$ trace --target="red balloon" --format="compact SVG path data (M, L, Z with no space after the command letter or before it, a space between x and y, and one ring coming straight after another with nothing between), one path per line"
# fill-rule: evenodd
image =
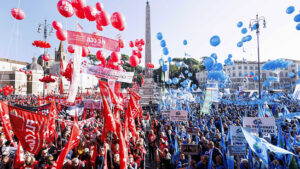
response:
M139 58L138 60L137 56L133 55L131 57L130 55L129 62L132 67L136 67L139 63Z
M63 27L63 26L60 22L56 21L53 21L52 24L53 28L57 30L60 29L64 28Z
M145 45L144 39L142 39L141 38L140 43L142 46Z
M99 11L103 11L104 7L102 3L101 2L97 2L96 5L96 9Z
M106 54L101 50L98 50L96 54L97 59L100 61L105 60L106 55L105 57Z
M132 49L134 46L134 45L133 41L131 41L130 40L129 45Z
M85 15L84 8L82 9L75 9L75 13L77 17L81 19L85 19Z
M112 14L111 19L111 23L114 28L119 29L123 28L124 27L125 29L125 18L123 14L119 12L116 12Z
M121 39L119 39L119 46L120 48L124 48L124 41Z
M73 45L69 45L68 48L68 52L70 53L74 53L75 51L75 49Z
M98 26L96 26L99 31L103 31L103 26L102 26L98 24L96 25Z
M132 55L137 55L138 52L136 50L132 50Z
M97 14L97 10L92 6L86 6L84 12L85 10L85 15L88 20L91 21L95 21L96 19Z
M136 47L139 47L140 46L140 42L139 39L136 39L135 44Z
M60 0L57 4L57 8L61 15L63 15L65 17L69 17L73 16L74 12L73 6L72 5L69 1L65 0Z
M120 64L123 65L124 63L123 59L122 61L121 59Z
M25 14L24 11L18 8L13 8L11 11L12 16L16 19L19 20L23 20L25 18Z
M19 71L22 72L23 72L23 69L20 68Z
M27 71L23 72L27 75L28 74Z
M88 48L89 47L82 47L82 57L86 57L89 53L90 52Z
M102 26L108 26L110 23L110 18L109 14L105 11L100 11L100 12L97 16L96 20L97 24L101 25Z
M59 40L61 41L65 41L67 38L67 31L63 30L64 29L60 29L56 31L56 35Z
M142 54L139 50L136 55L140 60L142 58Z
M49 55L45 54L44 56L43 54L43 60L47 62L51 59L50 58Z
M123 71L123 67L120 65L116 65L115 68L115 70Z
M139 47L138 48L139 51L143 51L143 49L141 46Z
M29 73L32 74L32 71L30 69Z
M81 9L85 8L86 4L86 0L72 0L71 2L73 7L77 9Z
M119 62L121 58L121 57L120 53L116 52L112 52L111 55L110 60L113 62Z
M154 67L154 65L150 63L147 63L147 67L153 69Z
M108 60L105 59L101 60L101 62L104 68L105 64L106 66L107 61Z

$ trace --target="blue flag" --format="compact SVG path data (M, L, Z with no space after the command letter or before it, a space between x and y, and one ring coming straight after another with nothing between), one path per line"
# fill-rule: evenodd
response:
M212 169L213 167L212 153L211 151L210 153L209 161L208 165L208 169Z

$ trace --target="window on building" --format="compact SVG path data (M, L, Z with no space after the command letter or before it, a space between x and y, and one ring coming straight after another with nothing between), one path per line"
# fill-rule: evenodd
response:
M292 64L291 67L295 67L295 64Z
M288 77L288 72L285 72L285 77Z
M235 70L235 67L232 67L232 70Z
M236 73L232 73L232 77L236 77Z
M242 77L242 72L239 72L239 77Z
M252 70L253 70L253 66L250 66L249 69Z
M283 77L284 76L283 72L280 72L280 77Z
M255 70L258 70L258 67L256 65Z
M238 69L241 70L242 68L242 66L238 66Z
M266 73L262 73L262 77L265 78L266 78Z
M269 72L269 76L273 76L273 73L271 72Z
M295 70L293 68L292 72L295 73Z
M248 70L248 66L244 66L244 69L247 70Z
M288 70L288 68L285 68L285 70Z

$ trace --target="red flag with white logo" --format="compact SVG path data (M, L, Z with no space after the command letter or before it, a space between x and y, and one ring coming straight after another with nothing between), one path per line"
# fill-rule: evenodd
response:
M18 143L18 147L15 154L14 163L14 168L20 168L22 164L24 164L25 159L24 158L24 151L20 142Z
M49 121L47 129L48 132L47 137L47 141L50 142L54 142L55 138L57 135L56 130L55 119L58 118L58 113L56 112L58 112L56 107L55 98L54 98L51 103L50 107L50 111L48 117L49 115Z
M9 113L12 129L17 137L21 143L24 149L25 150L33 154L37 155L42 147L43 145L44 134L48 120L47 116L40 115L33 112L16 107L12 106L9 106Z

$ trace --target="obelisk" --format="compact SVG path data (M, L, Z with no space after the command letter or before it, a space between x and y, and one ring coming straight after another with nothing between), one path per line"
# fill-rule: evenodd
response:
M145 51L145 77L148 78L152 78L152 73L151 69L146 66L148 64L146 63L151 63L151 29L150 12L150 8L149 1L147 0L146 5L146 24L145 29L146 27L145 32L146 30L145 35L146 42Z

